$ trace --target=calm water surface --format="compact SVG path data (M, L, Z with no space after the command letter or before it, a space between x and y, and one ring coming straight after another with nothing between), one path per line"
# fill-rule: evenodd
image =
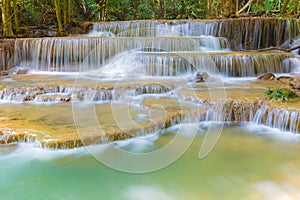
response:
M220 139L211 153L205 159L198 159L198 154L208 123L200 123L197 136L192 145L181 158L171 165L159 171L143 174L132 174L120 172L109 168L99 162L86 152L84 148L69 150L47 150L36 148L29 144L23 144L7 146L0 146L0 194L2 199L152 199L260 199L300 199L300 161L299 156L300 148L298 136L265 127L248 124L226 124ZM169 131L159 137L150 137L145 140L133 139L122 143L122 148L136 152L145 152L158 149L168 143L177 131L176 127L172 127Z

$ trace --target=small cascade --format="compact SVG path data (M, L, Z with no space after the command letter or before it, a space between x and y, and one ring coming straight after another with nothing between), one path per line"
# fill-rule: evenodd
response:
M144 85L142 86L138 86L136 90L137 94L159 94L166 93L170 92L173 88L169 86L161 85Z
M36 86L38 87L34 87L12 88L2 88L0 91L0 100L6 101L21 102L29 101L38 102L44 102L65 101L69 101L70 99L69 94L71 94L73 90L72 87L54 86Z
M14 40L3 40L5 41L0 41L0 72L8 71L10 69L14 67L13 58L13 46Z
M239 52L217 53L143 53L137 54L137 58L136 58L141 65L145 66L146 75L165 76L176 76L189 73L192 73L198 70L204 70L210 73L220 72L223 76L233 76L244 77L260 75L267 72L280 73L289 73L291 68L286 66L283 62L286 58L290 58L294 55L290 53L243 53Z
M42 87L35 87L13 88L3 88L0 92L0 100L6 101L21 102L33 102L42 103L57 102L80 101L109 101L113 99L114 93L113 89L102 88L98 89L92 88L77 88L61 86L44 86Z
M209 102L202 99L197 99L185 98L189 101L198 102L204 109L205 107L206 113L205 118L202 118L203 121L214 121L235 122L252 122L257 111L262 107L262 103L260 102L254 102L234 100L230 100L217 102Z
M15 65L25 65L33 68L37 70L48 71L70 72L79 70L84 71L94 69L99 69L101 65L109 61L114 56L117 54L132 50L153 51L153 49L157 49L160 51L192 51L217 50L228 49L229 45L225 38L219 38L209 37L209 40L205 37L197 37L193 38L187 37L169 38L171 37L161 38L125 38L103 37L70 37L68 38L51 38L29 39L16 39L14 50L15 48L14 59Z
M273 128L277 128L283 131L288 131L294 133L300 133L300 112L297 110L292 110L280 108L273 108L260 102L255 102L253 103L245 101L235 101L225 105L226 109L224 111L226 117L224 121L245 122L251 122L256 124L265 125Z
M249 122L260 125L265 125L273 128L277 128L283 131L288 131L294 133L300 133L300 111L294 109L274 108L269 105L259 101L233 100L227 100L224 102L212 102L201 99L187 97L184 99L200 104L206 111L206 115L200 119L206 121L213 121L236 122Z
M209 51L230 51L230 45L227 39L223 37L205 36L199 36L200 40L200 46L204 49L202 50Z
M33 143L37 144L39 143L37 138L37 134L31 132L31 133L27 131L22 131L16 132L15 130L11 129L1 129L0 132L0 144L10 144L19 142L28 143Z
M126 88L101 87L97 88L93 87L85 87L75 88L67 86L44 86L16 88L4 88L0 89L0 100L7 102L29 102L44 103L59 102L80 101L103 102L117 100L121 98L128 92L134 96L144 94L161 94L169 92L174 88L170 86L156 84L152 83L139 86L134 86Z
M279 108L272 108L268 106L264 106L258 110L252 122L253 122L257 124L263 124L268 126L271 127L280 129L282 131L287 131L295 133L298 133L300 129L299 124L300 126L300 112L296 110L283 109Z
M298 73L300 72L300 58L296 57L297 58L289 58L284 60L283 64L285 71L293 72Z
M125 22L94 23L93 27L93 31L102 32L110 32L117 36L124 37L153 37L166 36L167 34L170 36L190 36L189 33L189 25L186 23L180 24L175 21L164 22L154 21L123 21ZM172 33L171 35L168 33ZM172 23L175 22L176 24Z
M194 20L150 21L113 22L107 23L94 23L94 31L107 32L111 32L117 36L128 37L162 36L166 35L185 36L193 36L208 35L228 38L232 49L236 50L251 49L258 49L273 46L279 46L287 41L292 41L299 33L299 29L297 20L270 18L244 18L240 19L205 20Z

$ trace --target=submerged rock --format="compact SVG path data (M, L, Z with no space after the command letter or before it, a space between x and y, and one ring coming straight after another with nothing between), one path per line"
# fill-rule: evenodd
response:
M197 71L195 77L190 78L189 81L190 82L200 83L203 82L209 82L213 81L213 78L211 77L210 76L206 71Z
M21 75L28 74L29 70L29 69L24 68L20 67L16 67L12 69L11 69L9 73L11 75Z
M288 84L295 79L293 77L285 76L280 76L282 77L278 77L276 80L280 81L281 83Z
M268 72L259 76L258 77L259 80L275 80L275 78L276 78L274 74L270 72Z

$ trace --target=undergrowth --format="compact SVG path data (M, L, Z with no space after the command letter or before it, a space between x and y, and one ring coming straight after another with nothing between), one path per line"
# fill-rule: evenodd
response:
M295 92L287 88L275 88L271 89L270 87L263 93L270 99L272 99L282 101L286 101L294 99L299 97Z

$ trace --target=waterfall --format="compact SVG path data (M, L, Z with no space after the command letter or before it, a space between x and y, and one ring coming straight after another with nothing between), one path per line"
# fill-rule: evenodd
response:
M228 38L232 49L236 50L249 49L258 49L273 46L279 46L283 44L287 41L292 41L299 33L299 29L297 20L270 18L243 18L238 20L232 19L210 20L176 20L160 22L158 21L143 21L121 22L99 23L95 23L93 29L96 31L107 32L111 32L117 36L141 37L150 36L162 36L162 33L169 32L176 35L187 36L193 36L208 35Z
M296 58L298 57L294 58L290 58L286 59L283 61L283 65L285 69L285 71L294 72L299 73L300 71L300 58Z
M14 40L8 39L0 42L0 72L6 71L14 67L13 58L13 46Z
M299 111L295 110L276 108L271 108L268 106L264 106L257 111L255 118L256 120L253 121L254 123L259 124L267 125L267 126L280 129L282 131L287 131L295 133L298 133L299 131L300 114Z
M175 76L192 73L198 70L204 70L210 73L220 72L223 76L236 76L241 77L256 76L267 72L280 73L288 73L290 68L286 67L286 65L282 62L287 58L293 57L293 54L289 53L233 53L229 52L219 53L163 53L140 53L136 55L139 63L145 66L147 75L166 76Z
M136 90L137 94L159 94L166 93L172 90L172 87L163 85L144 85L142 86L138 86Z
M68 72L81 70L84 71L94 69L98 69L103 64L109 61L116 54L136 49L144 51L153 51L153 49L157 49L161 51L201 51L209 49L216 50L228 49L228 43L225 38L199 37L193 38L187 37L169 38L171 37L161 38L123 38L101 37L72 37L68 38L51 38L29 39L17 39L14 47L15 51L14 56L15 65L22 64L31 67L37 70L50 71L63 71Z
M103 102L116 100L120 99L125 92L128 91L134 96L142 94L161 94L166 93L172 90L173 88L172 86L168 86L156 84L144 84L146 85L132 86L126 89L115 87L116 88L98 87L77 87L77 88L65 86L54 86L32 87L10 88L4 88L0 89L0 100L4 101L17 102L33 102L42 103L57 102L78 101L82 101Z
M300 111L295 109L276 108L264 103L260 101L233 100L227 100L224 102L213 102L205 101L202 99L198 99L186 97L186 101L192 101L201 105L206 111L205 117L201 120L208 121L213 121L236 122L249 122L260 125L265 125L273 128L277 128L283 131L288 131L294 133L300 133Z
M0 44L0 64L1 70L9 70L13 67L20 65L29 67L37 70L62 72L83 71L99 68L117 54L131 50L153 51L153 50L173 52L196 51L229 51L230 47L234 50L254 49L258 49L271 46L279 46L285 43L290 43L300 33L299 28L296 20L286 19L264 18L243 18L241 19L205 20L140 21L121 22L95 23L93 31L98 33L96 37L87 36L77 37L55 38L18 39L14 40L4 40ZM246 66L241 61L236 61L233 57L233 60L228 59L221 64L224 65L224 74L228 76L249 76L266 72L265 67L256 67L257 72L253 71L253 67L246 67L246 70L236 70L236 75L226 66L236 62L236 66ZM264 65L272 66L273 59L268 59ZM250 64L255 61L249 60ZM277 61L274 65L278 66ZM243 71L247 71L245 75Z

